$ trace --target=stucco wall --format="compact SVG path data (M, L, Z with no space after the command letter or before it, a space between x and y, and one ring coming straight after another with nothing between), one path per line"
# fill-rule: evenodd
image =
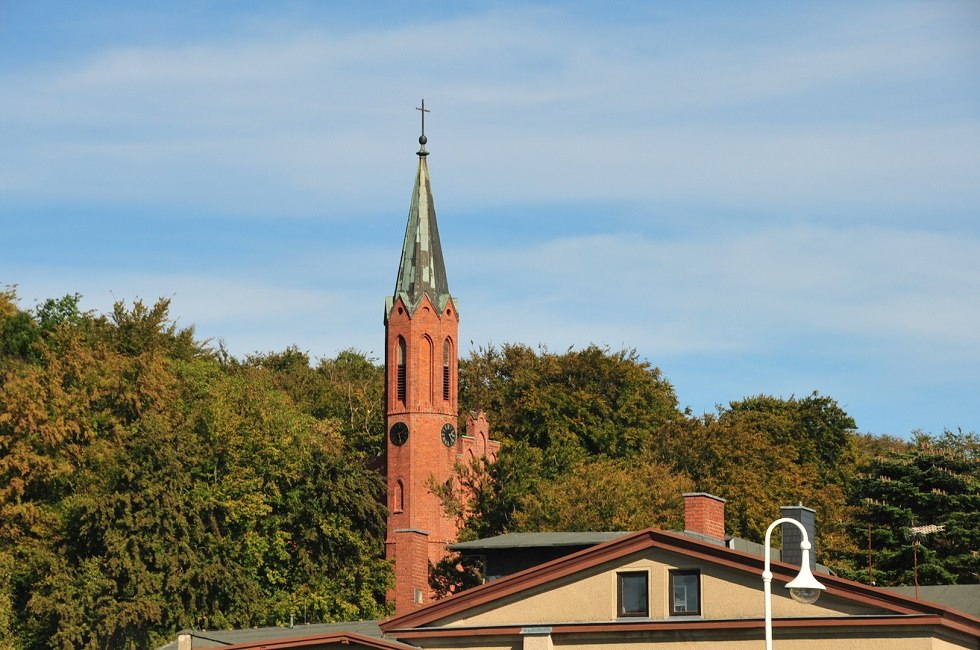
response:
M712 565L700 565L683 556L656 550L632 556L579 573L569 578L495 602L489 607L469 611L464 614L441 621L442 626L525 625L585 622L609 622L617 620L616 572L626 570L645 570L649 573L650 619L677 619L668 615L668 577L670 569L699 569L701 573L701 595L702 619L760 618L763 614L763 596L761 576ZM885 611L825 595L814 605L801 605L791 599L782 582L773 581L773 617L828 616L856 614L879 614Z

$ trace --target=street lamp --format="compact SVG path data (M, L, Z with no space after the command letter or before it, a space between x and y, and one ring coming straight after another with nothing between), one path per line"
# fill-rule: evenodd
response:
M772 608L771 583L773 575L770 569L770 536L776 526L785 523L792 523L800 529L802 536L800 547L802 551L802 559L799 574L791 581L785 585L790 591L790 595L794 600L803 604L812 604L819 598L821 591L826 588L814 578L810 569L809 558L809 551L811 547L806 530L800 522L791 518L782 518L773 522L768 528L765 535L765 556L763 577L765 601L765 630L766 650L772 650Z

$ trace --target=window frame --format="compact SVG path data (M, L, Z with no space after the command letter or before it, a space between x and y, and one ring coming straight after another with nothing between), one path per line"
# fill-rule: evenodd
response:
M669 591L668 596L668 610L669 616L676 617L684 617L701 616L702 610L702 602L701 573L700 569L671 569L669 572L668 587ZM688 610L684 611L677 611L675 608L675 579L684 576L695 576L696 598L697 609L693 611ZM689 600L685 597L685 601Z
M616 582L617 598L616 609L618 618L649 618L650 614L650 574L648 570L629 570L616 572ZM643 611L625 611L626 603L624 599L624 589L627 579L643 577L644 605Z

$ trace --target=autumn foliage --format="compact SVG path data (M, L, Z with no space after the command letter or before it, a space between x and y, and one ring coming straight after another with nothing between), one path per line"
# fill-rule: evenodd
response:
M385 557L383 370L376 361L352 350L318 361L296 348L237 359L170 321L167 302L119 304L107 315L79 311L79 296L66 296L25 311L11 289L0 291L0 648L153 648L182 630L363 619L386 615L384 596L393 575ZM856 424L832 398L815 393L802 397L753 396L700 415L680 410L673 388L660 371L631 351L612 351L594 346L559 353L506 344L478 351L460 362L460 411L484 409L502 446L498 462L461 466L446 495L469 495L468 504L446 504L465 521L464 538L536 530L634 530L650 525L673 530L683 527L682 492L703 490L726 498L728 533L757 541L783 505L802 503L818 511L817 558L844 575L881 584L909 582L914 545L921 582L978 582L976 550L980 546L978 442L974 434L917 435L910 441L858 434ZM442 591L450 591L479 578L470 571L457 582L452 565L436 573Z
M178 329L168 318L168 303L119 305L108 316L80 313L76 296L48 302L29 312L19 309L10 290L0 298L0 647L45 648L150 648L172 637L178 629L285 624L291 620L326 621L376 617L385 613L383 598L391 576L383 557L385 517L381 476L367 466L379 443L366 441L365 431L377 431L380 370L357 354L345 353L314 368L295 350L238 362L196 340L191 329Z

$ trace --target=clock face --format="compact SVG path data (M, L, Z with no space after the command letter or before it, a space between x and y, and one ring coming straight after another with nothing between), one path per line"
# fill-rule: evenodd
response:
M392 425L389 432L389 436L392 443L397 446L403 445L407 441L409 434L409 427L403 422L397 422Z
M442 427L441 434L442 441L448 448L455 444L457 437L457 433L455 428L451 423L447 423Z

